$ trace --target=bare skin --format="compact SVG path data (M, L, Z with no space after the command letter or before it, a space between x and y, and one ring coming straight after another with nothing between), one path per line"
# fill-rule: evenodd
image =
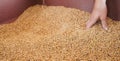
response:
M98 20L100 20L103 28L104 30L108 30L107 23L106 24L107 11L106 0L95 0L95 2L93 10L91 14L91 16L89 20L87 21L86 26L87 29L91 28Z

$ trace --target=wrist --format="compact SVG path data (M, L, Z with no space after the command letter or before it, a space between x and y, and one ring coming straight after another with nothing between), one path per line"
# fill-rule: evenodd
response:
M95 4L96 3L106 4L106 0L95 0Z

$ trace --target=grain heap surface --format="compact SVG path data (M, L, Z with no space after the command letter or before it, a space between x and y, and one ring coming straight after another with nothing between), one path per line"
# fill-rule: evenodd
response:
M86 22L89 18L90 14L86 12L76 9L63 7L61 6L44 6L36 5L29 8L14 22L13 23L0 25L0 61L120 61L120 22L114 21L108 18L108 23L109 29L108 31L104 31L102 28L100 23L99 22L94 26L91 28L87 30L85 28L85 24Z

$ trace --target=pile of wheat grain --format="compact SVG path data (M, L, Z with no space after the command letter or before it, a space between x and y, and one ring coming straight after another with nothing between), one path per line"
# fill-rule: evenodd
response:
M108 22L109 30L107 31L103 30L100 23L98 23L90 29L86 30L85 28L85 24L86 22L89 18L90 14L86 12L76 9L63 7L61 6L44 6L36 5L29 8L14 22L13 23L0 25L0 61L103 61L119 61L120 59L120 22L114 21L108 18Z

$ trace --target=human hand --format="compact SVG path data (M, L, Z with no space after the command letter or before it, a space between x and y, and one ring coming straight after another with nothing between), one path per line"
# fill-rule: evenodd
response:
M108 30L107 23L106 24L107 11L106 0L96 0L95 3L93 10L93 11L90 18L87 22L86 25L87 30L88 29L94 25L98 20L100 20L103 28L104 30Z

